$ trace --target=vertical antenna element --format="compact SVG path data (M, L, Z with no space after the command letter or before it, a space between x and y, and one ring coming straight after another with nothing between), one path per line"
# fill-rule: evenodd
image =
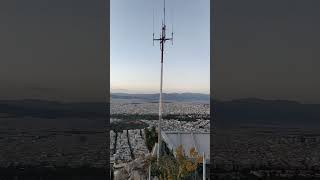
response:
M164 1L164 9L163 7L164 16L162 21L162 25L160 34L159 38L154 38L154 32L153 35L153 41L159 41L160 43L161 59L160 64L161 62L160 81L160 87L159 106L159 112L158 131L158 139L157 158L157 162L159 162L159 158L161 155L161 148L162 150L161 141L161 129L162 121L163 107L162 96L163 78L163 66L164 54L165 42L169 40L173 41L173 29L172 31L172 37L167 39L166 34L165 13L165 0ZM172 27L173 28L173 24Z
M172 25L172 30L171 37L172 35L172 40L171 41L173 46L173 23Z
M172 21L171 19L172 23L172 30L171 37L172 35L172 40L171 41L173 46L173 34L174 30L173 26L174 22L174 20L173 16L174 18L173 11L171 8L172 13L171 11L172 18L171 16Z
M164 26L165 24L165 16L166 18L165 13L165 0L164 1Z
M154 45L154 8L153 10L153 47Z

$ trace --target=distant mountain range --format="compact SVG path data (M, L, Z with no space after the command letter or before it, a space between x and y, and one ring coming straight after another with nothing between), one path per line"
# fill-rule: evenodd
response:
M205 102L209 103L210 101L210 96L209 94L193 93L163 93L163 100L168 102ZM152 101L159 101L159 93L153 94L137 94L119 93L111 93L111 98L114 99L122 99L133 100Z
M274 124L283 125L287 127L292 125L302 127L309 126L320 127L320 104L303 104L295 101L279 100L267 100L252 98L246 99L238 99L230 101L211 101L211 106L213 109L213 114L210 115L213 119L213 125L220 126L220 125L227 126L236 125L255 124L259 125L268 124L266 125ZM76 103L65 103L53 101L37 100L0 100L0 118L9 117L27 117L25 116L40 118L105 118L107 114L109 104L101 102L94 103L90 102ZM176 93L170 93L168 94L164 94L165 101L176 102L196 102L200 101L205 102L209 102L209 95L190 93L184 93L180 94ZM111 99L120 99L130 103L134 99L142 100L142 102L158 102L158 94L133 94L115 93L111 95Z

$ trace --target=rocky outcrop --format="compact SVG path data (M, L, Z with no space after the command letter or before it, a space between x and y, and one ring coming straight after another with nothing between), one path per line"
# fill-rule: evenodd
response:
M144 156L142 156L130 162L125 164L120 168L116 170L115 170L114 174L115 180L146 180L148 176L148 170L149 169L145 168L145 162L146 160Z

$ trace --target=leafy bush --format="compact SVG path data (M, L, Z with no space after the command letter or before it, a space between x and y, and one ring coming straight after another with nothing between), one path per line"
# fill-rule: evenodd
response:
M150 157L148 161L149 167L151 164L151 172L152 176L156 176L160 178L160 179L173 180L180 180L185 178L190 177L190 175L196 171L199 166L200 163L202 163L202 156L197 153L199 152L196 152L195 148L191 148L189 152L189 157L186 156L184 152L183 147L180 145L176 150L176 157L175 157L171 155L165 155L160 157L158 164L156 157Z

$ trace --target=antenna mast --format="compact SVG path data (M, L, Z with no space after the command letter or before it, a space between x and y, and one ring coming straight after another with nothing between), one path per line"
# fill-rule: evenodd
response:
M161 128L163 109L162 95L163 79L163 66L164 52L165 42L168 41L172 41L173 43L173 31L172 33L172 37L168 38L166 36L166 31L165 16L166 18L165 11L165 0L164 0L164 4L163 11L164 15L161 29L161 33L159 38L154 38L154 32L153 35L153 43L154 41L158 41L160 42L161 58L161 71L160 84L160 88L159 107L159 113L158 132L158 142L157 157L157 161L159 161L159 159L161 151Z

